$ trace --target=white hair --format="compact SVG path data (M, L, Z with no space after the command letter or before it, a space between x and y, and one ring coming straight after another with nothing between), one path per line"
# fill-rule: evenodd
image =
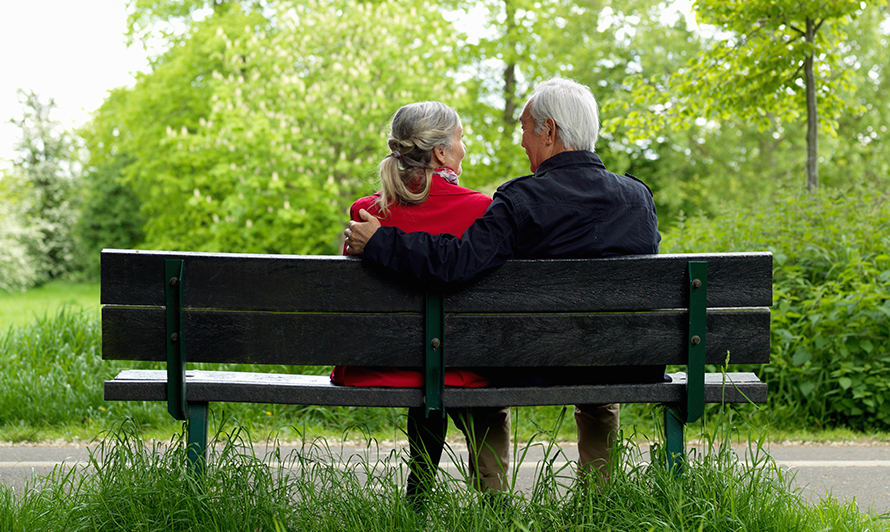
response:
M571 80L560 78L556 78L543 82L537 86L525 106L534 121L535 132L539 134L543 131L544 124L547 118L553 119L557 125L558 137L567 149L593 151L598 137L599 125L598 108L595 98L588 87Z

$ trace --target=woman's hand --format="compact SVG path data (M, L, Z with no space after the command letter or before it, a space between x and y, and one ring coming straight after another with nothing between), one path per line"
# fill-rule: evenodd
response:
M346 250L350 255L362 255L367 243L381 225L378 219L364 209L360 209L359 215L364 222L357 222L351 219L348 223L348 228L344 230Z

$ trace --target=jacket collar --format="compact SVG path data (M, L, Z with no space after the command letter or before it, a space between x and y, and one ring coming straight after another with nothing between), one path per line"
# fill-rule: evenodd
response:
M551 157L540 164L535 173L535 177L540 177L552 170L566 166L581 165L595 165L605 170L605 167L598 155L590 151L584 150L575 150L562 152Z

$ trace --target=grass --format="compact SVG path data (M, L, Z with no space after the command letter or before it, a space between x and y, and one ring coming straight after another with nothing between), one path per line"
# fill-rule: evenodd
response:
M53 314L62 307L68 307L72 309L98 310L100 306L100 283L74 283L66 281L53 281L42 286L24 292L12 293L0 291L0 332L6 331L13 326L24 326L48 314Z
M570 469L547 467L559 451L556 441L543 444L547 453L531 490L514 491L501 498L486 497L465 488L466 478L442 476L420 512L404 500L405 467L396 451L377 460L337 458L322 441L305 439L300 450L285 456L275 452L260 458L254 450L249 436L240 428L216 435L221 444L214 446L203 476L193 476L186 463L180 434L166 445L146 445L135 426L126 422L92 452L90 468L77 470L60 467L20 492L0 487L0 529L12 532L62 530L77 532L113 530L302 531L497 531L611 530L632 531L887 531L887 522L829 498L813 506L790 487L790 474L770 460L756 443L748 449L747 461L739 458L724 440L711 439L706 451L692 458L681 475L667 470L657 444L650 461L631 439L619 441L619 455L626 467L618 468L611 483L600 491L576 482ZM369 455L374 456L374 441L368 441Z

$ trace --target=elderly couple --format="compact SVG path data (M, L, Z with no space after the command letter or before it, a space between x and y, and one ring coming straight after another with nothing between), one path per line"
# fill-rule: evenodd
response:
M461 122L455 110L438 102L415 103L401 108L393 117L388 145L390 152L379 165L382 191L353 203L349 227L344 231L347 255L362 255L365 261L423 279L457 282L467 280L512 258L576 258L657 253L660 239L652 193L644 183L629 175L622 176L608 172L594 150L599 128L597 104L589 88L567 79L552 79L537 86L521 113L522 141L533 173L501 184L493 198L458 185L464 151ZM509 462L510 407L449 410L449 414L466 437L470 451L470 470L475 489L505 491ZM609 453L620 423L618 404L587 404L575 406L579 453L579 476L595 475L594 482L608 481ZM520 383L559 384L578 382L658 382L664 378L663 368L647 368L630 375L591 366L566 374L524 374L520 369L483 375L459 369L448 369L446 386L507 386ZM425 417L422 409L409 409L407 432L410 449L408 497L416 497L433 479L442 451L447 426L445 418ZM357 386L421 386L421 372L407 369L336 367L330 378L337 384Z

